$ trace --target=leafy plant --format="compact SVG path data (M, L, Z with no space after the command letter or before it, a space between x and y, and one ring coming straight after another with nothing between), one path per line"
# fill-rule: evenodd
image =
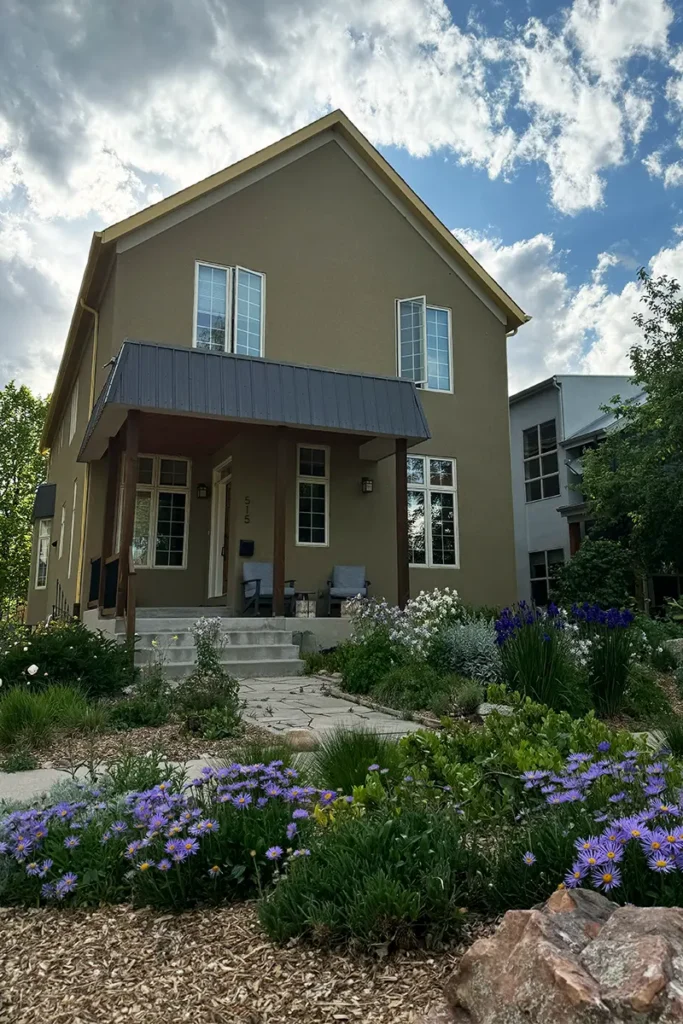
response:
M629 668L623 707L624 711L635 719L642 722L652 721L671 714L671 708L668 698L658 683L656 675L652 669L645 665L634 661Z
M11 748L14 743L20 741L33 749L47 745L52 735L55 723L48 704L39 694L34 694L25 689L13 688L0 701L0 747Z
M340 671L341 667L340 654L340 648L336 647L323 651L313 651L303 652L299 655L304 663L304 675L314 675L322 671L330 672L331 673Z
M106 773L102 780L102 787L110 797L149 790L161 783L166 783L176 790L181 788L185 778L185 766L171 763L160 748L156 747L146 754L137 754L125 747L118 756L109 763Z
M131 695L115 703L110 711L110 720L113 727L119 729L126 729L144 727L157 727L165 724L170 717L172 705L172 691L164 675L162 663L156 662L144 667L133 685Z
M426 661L412 661L406 664L395 667L382 678L372 689L372 695L379 703L402 710L421 710L427 708L436 693L448 689L434 669Z
M0 760L0 771L7 773L13 773L37 769L39 764L35 754L29 746L20 742L12 748L3 760Z
M222 666L220 655L223 639L220 619L201 618L194 624L193 631L195 642L197 662L195 670L178 687L174 695L175 708L185 729L212 739L233 735L238 731L241 722L238 681L229 676Z
M359 642L346 645L341 668L344 687L350 693L366 694L399 662L400 654L387 629L378 627Z
M311 756L309 772L322 785L328 785L347 794L351 794L354 787L363 785L370 765L377 764L393 778L399 777L401 760L398 745L394 739L370 729L348 729L340 728L323 735L319 747Z
M496 642L496 633L493 620L472 617L451 625L440 637L441 656L447 665L447 671L456 673L466 678L475 679L485 683L496 682L501 676L501 657L500 648Z
M462 679L453 689L453 695L455 703L462 714L467 715L472 715L476 713L484 698L484 690L480 683L475 680Z
M659 725L665 739L666 746L676 758L683 758L683 715L668 714L663 716Z
M630 604L633 598L634 580L632 560L627 550L616 541L586 538L576 554L562 566L558 568L553 589L557 601L562 604L569 605L586 601L606 609L615 607L620 608Z
M581 695L579 673L568 648L561 619L553 615L547 616L521 602L517 610L505 609L496 624L501 653L502 677L508 686L540 703L556 709L563 709L578 705L578 711L586 711L585 694Z

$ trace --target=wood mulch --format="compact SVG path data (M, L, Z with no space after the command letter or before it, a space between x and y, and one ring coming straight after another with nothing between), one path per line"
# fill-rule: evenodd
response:
M314 948L293 942L280 949L265 937L258 923L255 905L243 903L224 908L190 911L176 915L116 906L90 910L0 908L0 1024L124 1024L166 1024L186 1021L195 1024L323 1024L356 1020L368 1024L418 1024L430 1004L438 1001L443 983L472 939L491 932L492 925L478 924L458 947L446 952L402 951L382 959Z

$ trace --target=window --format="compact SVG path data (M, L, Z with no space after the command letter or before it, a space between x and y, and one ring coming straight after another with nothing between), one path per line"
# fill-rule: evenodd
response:
M60 528L58 550L58 556L60 560L63 555L65 529L66 509L66 505L64 502L61 507Z
M414 381L418 386L437 391L451 391L451 310L427 304L425 295L413 298L398 300L397 307L398 347L398 376Z
M69 419L69 444L71 443L76 432L78 413L78 395L79 389L77 380L73 388L71 395Z
M530 502L558 495L560 494L557 441L555 420L553 419L523 431L523 448L526 501Z
M315 546L326 546L328 542L329 504L328 495L329 473L329 447L310 447L299 445L297 449L297 528L296 541L297 545Z
M143 455L138 458L138 471L133 532L132 553L134 565L141 568L185 568L186 560L189 505L190 463L185 459Z
M47 519L39 520L36 568L35 589L43 589L46 587L51 536L51 520Z
M228 267L196 262L194 331L193 342L195 347L216 352L233 352L244 355L259 357L264 353L264 325L265 275L242 267Z
M73 500L71 517L68 565L67 577L70 578L72 569L72 563L74 540L76 515L77 493L77 480L74 480L73 491Z
M457 567L459 559L458 536L456 464L455 459L409 455L408 460L408 521L410 562L412 566L444 566Z
M564 565L564 549L554 549L547 551L533 552L529 554L532 599L539 605L544 605L548 603L550 586L559 566Z

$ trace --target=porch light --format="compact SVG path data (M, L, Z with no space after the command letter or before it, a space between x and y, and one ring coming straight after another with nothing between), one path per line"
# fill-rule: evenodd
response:
M373 491L374 482L372 478L363 477L361 483L361 487L362 493L372 493Z
M198 499L207 499L209 495L209 488L207 484L200 483L197 486L196 494Z

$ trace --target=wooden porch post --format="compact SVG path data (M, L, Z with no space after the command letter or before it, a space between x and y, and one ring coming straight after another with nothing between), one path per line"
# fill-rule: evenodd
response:
M286 433L283 428L277 431L276 448L276 461L274 485L274 499L273 514L274 518L273 535L273 591L272 610L273 616L285 616L285 564L286 516Z
M100 615L104 606L106 565L106 561L112 553L113 549L119 468L120 448L120 439L118 435L109 438L107 476L101 554L98 600L98 611Z
M401 609L405 608L410 596L409 565L408 509L407 466L407 443L405 438L396 439L395 467L396 481L396 547L397 559L397 603Z
M138 469L139 423L139 410L129 410L126 423L123 472L124 476L121 522L121 537L119 551L116 615L121 617L125 610L129 570L129 558L133 537L136 489Z

